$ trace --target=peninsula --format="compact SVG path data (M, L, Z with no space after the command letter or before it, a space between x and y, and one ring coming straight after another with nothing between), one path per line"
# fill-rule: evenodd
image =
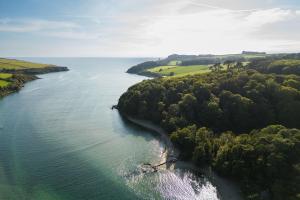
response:
M35 63L19 60L14 59L0 58L0 97L2 97L14 92L18 91L23 87L26 82L34 80L38 78L36 75L38 74L42 74L54 72L66 71L70 70L66 67L62 67L53 65L45 64Z
M173 143L180 151L180 158L194 162L198 167L209 166L221 175L237 180L240 184L246 199L287 199L292 200L300 198L300 123L300 54L282 54L270 55L263 53L255 52L255 56L249 52L244 52L245 59L239 60L222 56L217 60L209 54L204 60L197 56L184 56L172 55L165 59L157 61L150 61L133 67L127 72L161 78L146 80L131 87L121 96L117 107L121 114L139 119L148 120L162 127L167 133ZM186 72L184 68L202 68L197 65L207 66L204 73L202 70ZM172 74L161 77L166 70L174 70ZM161 66L168 63L175 67L167 66ZM208 64L207 58L211 59ZM177 60L184 58L187 60Z
M216 66L219 69L226 69L228 64L239 63L240 66L245 65L253 61L262 60L277 60L293 58L294 54L288 54L284 53L278 54L268 54L264 52L258 52L244 51L240 54L213 55L209 54L203 55L183 55L173 54L167 57L167 58L148 61L133 66L127 70L127 73L136 74L151 77L179 76L198 74L201 74L209 72Z

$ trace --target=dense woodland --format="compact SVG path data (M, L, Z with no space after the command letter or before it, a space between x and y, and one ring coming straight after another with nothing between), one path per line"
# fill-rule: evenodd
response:
M198 75L167 78L158 78L144 81L131 87L120 98L118 106L121 113L140 118L149 120L163 127L169 134L172 141L181 151L181 158L194 161L199 166L210 165L220 174L233 178L241 182L241 185L247 199L300 199L300 83L300 77L298 73L297 54L293 57L268 58L255 60L246 67L240 63L226 62L227 70L218 70L219 63L213 66L211 73Z
M267 73L286 74L291 74L300 75L300 60L294 59L282 59L278 60L268 59L259 59L255 60L249 64L249 67L263 73Z

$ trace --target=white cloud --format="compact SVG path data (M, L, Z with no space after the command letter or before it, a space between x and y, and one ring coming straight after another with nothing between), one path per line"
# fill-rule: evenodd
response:
M253 27L255 26L259 27L263 25L278 22L283 21L293 16L293 14L291 10L286 10L278 8L275 8L273 9L259 10L251 12L245 19L249 24L249 25Z
M278 40L277 43L272 40L261 39L255 35L265 26L288 20L296 15L290 10L286 10L278 8L268 9L239 11L213 7L213 9L205 10L199 12L195 12L190 14L174 12L168 16L164 16L153 18L135 28L135 37L145 41L141 43L133 44L136 48L140 48L150 52L158 52L162 54L167 54L175 52L182 53L218 53L237 52L248 49L267 51L273 48L272 45L277 44L283 46L284 40Z
M202 53L228 53L239 52L243 50L268 51L279 51L300 50L295 44L299 44L300 29L295 27L300 22L300 10L276 7L261 8L257 7L259 0L252 0L257 3L249 6L252 1L242 1L247 4L242 4L240 0L228 0L224 1L216 0L208 1L215 4L207 4L207 0L144 0L144 7L133 7L137 4L141 4L141 0L127 0L123 5L113 6L109 8L104 7L99 10L99 6L91 5L90 9L85 7L85 11L67 14L64 21L28 19L24 20L0 19L0 32L13 32L38 34L47 37L69 39L71 43L62 44L62 40L57 41L57 46L72 46L72 50L77 46L78 55L87 54L94 56L100 55L105 56L161 56L173 53L197 54ZM55 47L55 40L52 40L51 48ZM120 7L122 10L113 10Z

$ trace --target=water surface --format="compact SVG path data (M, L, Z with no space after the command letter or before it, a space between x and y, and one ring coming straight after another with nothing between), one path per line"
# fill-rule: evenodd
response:
M117 102L119 97L130 86L144 79L144 77L123 73L130 67L147 59L111 58L25 58L25 60L55 64L69 67L71 71L41 75L41 79L29 83L19 92L11 95L0 100L0 199L64 200L91 199L201 199L238 199L234 190L223 184L224 188L218 186L218 182L191 171L189 167L180 167L174 171L162 170L157 173L140 173L139 166L145 162L157 163L164 148L158 137L150 131L138 127L123 120L116 110L112 111L110 107Z

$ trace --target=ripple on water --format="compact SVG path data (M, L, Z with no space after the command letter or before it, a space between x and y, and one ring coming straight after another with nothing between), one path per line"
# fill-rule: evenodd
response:
M188 170L179 169L171 170L160 170L156 172L151 171L153 170L145 171L145 167L139 166L137 168L131 171L124 171L128 168L123 168L119 170L120 175L124 178L126 183L128 187L132 190L142 199L155 199L190 200L219 200L218 193L216 188L207 178L195 175L194 173Z
M190 200L190 199L213 200L219 200L216 187L211 184L206 178L202 177L198 177L190 171L178 169L174 171L166 171L163 173L159 173L159 182L158 188L161 194L163 199Z

